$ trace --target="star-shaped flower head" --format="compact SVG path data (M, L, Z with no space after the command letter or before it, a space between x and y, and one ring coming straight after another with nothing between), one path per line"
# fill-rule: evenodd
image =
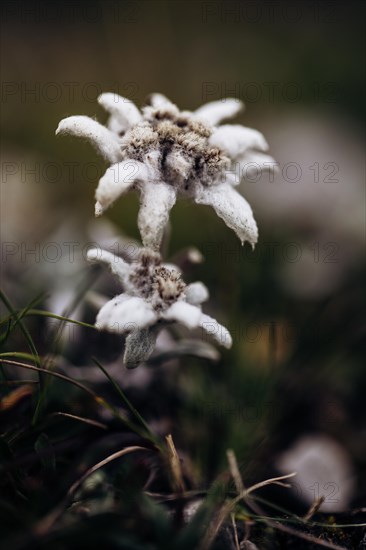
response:
M97 316L96 327L101 330L127 335L124 359L127 366L133 367L149 357L154 348L157 334L160 328L175 321L190 329L200 327L220 344L227 348L231 347L232 339L227 329L221 325L213 318L203 313L201 309L201 304L208 299L208 290L200 281L186 285L181 278L179 268L172 264L162 264L160 254L149 249L141 249L138 260L128 263L121 258L107 251L99 249L90 249L87 257L91 261L99 261L107 264L115 275L120 279L125 291L103 305Z
M244 107L240 101L231 98L206 104L194 112L181 111L165 97L159 94L150 95L149 104L140 111L132 102L113 93L101 94L98 101L110 114L107 127L86 116L72 116L62 120L57 129L57 134L71 134L89 139L111 165L101 179L96 191L95 215L100 215L122 194L132 189L139 190L141 204L138 219L138 224L144 246L155 250L159 249L170 212L178 196L191 198L197 203L211 206L230 228L235 231L242 243L249 241L254 247L258 237L257 227L250 204L233 188L241 181L238 176L249 163L260 169L266 169L275 161L264 153L269 148L261 132L238 125L218 125L225 119L235 116Z

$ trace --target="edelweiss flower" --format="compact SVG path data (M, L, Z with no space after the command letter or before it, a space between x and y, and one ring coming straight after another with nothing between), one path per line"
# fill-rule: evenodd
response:
M128 190L137 189L141 196L141 205L138 218L138 224L144 246L158 250L171 209L179 196L192 198L197 203L211 206L230 228L234 230L242 242L248 241L254 246L257 240L258 232L250 205L233 187L241 181L236 172L239 166L240 175L249 164L261 170L269 167L274 160L263 152L269 148L262 134L255 130L238 125L217 125L223 120L235 116L244 106L239 100L229 99L208 103L194 112L182 111L161 94L153 94L150 98L150 105L143 107L141 113L133 103L113 93L101 94L98 101L110 114L107 128L88 116L72 116L62 120L57 128L56 134L71 134L89 139L111 165L101 179L96 192L95 215L100 215L120 196Z
M160 254L148 249L142 249L139 255L139 259L129 264L119 257L107 251L92 248L88 253L88 260L105 262L119 278L126 291L109 301L100 309L95 323L98 329L127 335L124 359L127 366L133 367L149 357L154 348L158 329L165 324L173 322L178 322L190 329L200 327L213 337L218 342L229 349L233 343L228 330L211 317L203 313L200 306L208 297L208 290L200 281L187 285L182 281L180 272L174 264L162 264Z

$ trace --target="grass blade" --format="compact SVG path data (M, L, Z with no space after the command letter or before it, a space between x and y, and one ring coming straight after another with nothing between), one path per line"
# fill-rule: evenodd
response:
M159 448L161 451L162 446L159 440L153 432L140 414L131 403L126 396L121 388L101 364L95 357L92 358L95 363L100 369L111 383L122 400L125 405L143 428L145 429L148 435L150 440L154 442Z
M0 290L0 298L3 302L9 311L16 319L15 324L19 324L19 326L24 336L33 355L33 361L37 367L40 365L40 362L38 354L32 338L28 330L25 326L20 315L15 311L10 301L6 296L4 292ZM42 378L40 374L40 383L42 383Z

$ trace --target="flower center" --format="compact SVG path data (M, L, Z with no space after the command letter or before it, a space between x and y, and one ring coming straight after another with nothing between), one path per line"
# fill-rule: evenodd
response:
M154 307L160 309L170 305L178 299L183 293L186 286L184 282L181 280L179 272L173 269L168 269L162 266L155 269L153 288L156 294L153 298L154 302L155 302Z
M161 258L159 254L145 248L141 253L139 260L135 265L130 277L131 282L134 286L136 293L147 301L151 303L156 310L164 310L183 295L186 286L181 277L180 273L174 269L169 269L161 265Z
M128 131L122 139L122 148L126 157L143 162L150 158L149 153L158 151L154 168L158 170L160 178L165 182L175 186L183 194L189 193L192 184L198 180L205 185L210 185L229 167L230 161L219 148L211 146L209 141L212 131L208 126L199 121L194 120L189 113L179 112L177 108L164 109L155 109L147 106L144 110L144 120Z

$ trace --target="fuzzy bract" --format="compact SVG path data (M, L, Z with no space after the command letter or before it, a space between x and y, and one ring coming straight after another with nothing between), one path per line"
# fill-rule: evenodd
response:
M258 237L258 231L251 207L235 188L240 182L241 176L254 168L261 171L273 167L274 160L266 154L268 146L261 132L238 125L219 125L222 121L237 115L244 106L239 100L229 98L219 101L210 102L193 112L182 111L161 94L150 95L149 104L140 110L129 100L113 93L105 93L98 98L99 103L109 114L107 127L86 116L72 116L62 120L57 129L57 134L70 134L88 139L104 157L110 166L99 182L96 192L95 214L99 216L123 194L131 190L137 190L140 195L140 209L138 217L138 224L144 246L159 251L170 211L179 196L189 198L199 204L211 206L228 227L234 230L242 243L247 241L254 247Z
M201 305L208 297L208 290L200 281L186 285L182 279L179 268L171 264L163 264L159 254L149 249L141 249L138 260L128 263L118 256L100 249L90 249L87 257L91 261L97 261L107 264L115 275L119 278L124 288L125 292L106 302L99 311L96 320L96 328L126 336L125 362L127 366L131 367L148 358L153 351L157 334L160 328L172 322L177 322L191 330L199 327L226 348L231 348L232 340L229 331L215 320L202 312Z

